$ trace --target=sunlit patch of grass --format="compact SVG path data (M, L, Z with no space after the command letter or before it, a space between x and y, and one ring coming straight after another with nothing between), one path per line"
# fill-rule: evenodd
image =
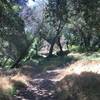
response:
M31 79L29 77L23 74L19 73L18 74L12 75L7 75L9 76L5 75L1 75L0 78L0 100L13 100L15 93L16 95L16 90L23 88L28 84L28 80Z
M69 47L69 51L74 52L79 52L79 46L73 45Z
M100 52L88 52L86 53L70 53L69 56L73 56L73 57L78 59L81 60L100 60Z
M6 79L6 76L4 77L5 76L1 76L0 79L0 89L5 91L5 90L9 89L7 90L12 89L13 84L11 83L8 77Z
M12 96L13 95L14 95L16 91L13 84L7 76L0 76L0 100L11 100Z
M31 79L25 75L24 75L20 73L16 74L16 75L11 77L11 80L18 82L20 82L27 85L28 84L28 80Z
M100 53L98 52L94 52L92 53L88 53L84 54L83 58L82 56L83 59L92 60L100 60Z

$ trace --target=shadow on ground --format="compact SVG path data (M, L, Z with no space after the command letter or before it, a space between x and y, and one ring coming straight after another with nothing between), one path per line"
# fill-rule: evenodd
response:
M63 68L73 63L78 60L78 59L72 56L54 56L50 57L46 57L48 58L42 57L34 58L30 60L29 65L34 66L35 66L36 71L39 72L43 72L47 70L53 70L59 68Z

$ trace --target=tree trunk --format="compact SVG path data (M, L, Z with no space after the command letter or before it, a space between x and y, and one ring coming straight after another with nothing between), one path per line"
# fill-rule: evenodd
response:
M49 52L49 55L47 56L52 56L53 48L56 42L57 42L57 38L58 39L62 29L63 29L64 25L62 26L61 27L61 23L60 23L56 31L57 33L52 42L51 45ZM59 46L61 51L62 51L62 48L60 44Z
M20 66L17 66L24 57L25 59L25 57L27 54L30 47L33 42L33 38L28 45L20 56L12 66L11 68L16 68L14 67L18 68Z
M56 40L52 40L54 41L51 43L50 51L49 49L49 55L47 56L52 56L54 44L55 44Z
M57 45L59 46L60 50L60 52L63 52L62 47L60 41L60 37L58 37Z
M14 67L18 68L19 66L18 65L20 61L25 57L21 56L20 56L12 66L11 68L16 68Z
M14 67L18 68L20 66L17 66L24 57L25 59L26 54L27 56L28 50L30 46L28 46L23 52L20 56L12 66L11 68L16 68Z

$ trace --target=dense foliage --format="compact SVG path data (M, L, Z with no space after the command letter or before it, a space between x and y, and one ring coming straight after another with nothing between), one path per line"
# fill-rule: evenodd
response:
M82 51L95 51L99 50L100 46L100 15L100 0L51 0L47 1L47 2L44 0L40 2L41 1L35 0L31 1L37 4L33 4L33 7L28 7L27 4L29 0L0 0L0 63L2 67L5 66L10 66L14 67L23 59L28 59L34 55L34 54L38 55L38 53L44 46L45 40L49 45L49 54L47 55L51 56L53 52L54 45L57 44L60 49L60 53L63 54L63 45L61 42L61 38L63 34L66 40L67 48L69 44L69 46L73 46L74 45L79 47L78 49ZM45 3L40 3L42 2L46 2Z
M0 50L0 54L1 58L0 56L1 65L3 66L8 62L12 60L13 62L17 60L15 59L18 59L19 56L22 55L22 54L25 49L26 47L27 49L27 45L29 45L27 38L24 31L24 23L22 19L21 19L13 8L13 7L10 2L5 1L1 0L3 1L0 1L0 45L1 43L0 48L1 48Z

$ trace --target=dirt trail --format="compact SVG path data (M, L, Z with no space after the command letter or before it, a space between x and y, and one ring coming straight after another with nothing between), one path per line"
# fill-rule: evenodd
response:
M15 95L16 100L55 100L54 96L56 91L56 83L62 80L66 75L66 69L58 69L56 70L48 71L44 73L42 73L32 77L33 78L29 80L27 85L23 88L19 90L18 91L16 97Z
M68 75L70 75L74 73L75 74L79 75L83 72L91 72L95 73L100 74L100 61L79 61L71 65L69 66L71 67L60 69L48 71L40 74L38 74L34 76L33 75L29 81L28 79L28 84L23 88L17 91L17 95L15 96L16 100L56 100L55 97L56 90L57 86L56 84L66 77Z

